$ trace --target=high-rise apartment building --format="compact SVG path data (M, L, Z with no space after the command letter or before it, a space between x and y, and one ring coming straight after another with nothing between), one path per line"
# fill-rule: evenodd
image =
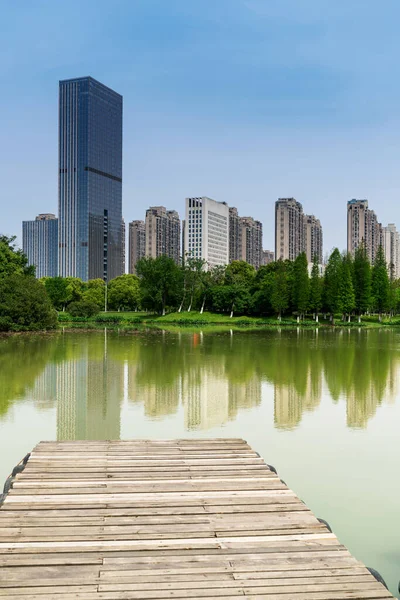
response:
M388 227L382 227L382 237L381 241L385 257L388 267L389 276L393 279L398 279L400 276L400 235L396 228L395 224L388 224Z
M275 255L273 251L267 250L263 250L263 260L262 264L265 265L272 263L275 259Z
M293 198L279 198L275 204L275 254L276 260L294 260L300 253L304 251L304 241L303 212L302 205Z
M28 259L28 264L36 266L36 277L55 277L58 273L58 221L55 215L50 213L38 214L34 221L23 221L22 225L23 237L23 251L26 255Z
M378 221L377 217L374 211L368 208L368 200L364 199L361 200L353 199L347 202L347 251L354 256L355 250L363 243L364 243L368 257L371 263L374 263L377 251L382 241L382 226Z
M122 262L122 121L123 98L119 94L90 77L60 81L59 86L59 275L64 276L76 276L85 280L97 278L109 280L121 274Z
M240 219L237 208L233 207L229 207L229 262L237 260L242 260L241 228Z
M303 235L304 245L304 250L306 254L308 263L314 262L314 257L317 256L318 260L318 264L322 264L323 260L323 235L320 221L313 215L304 215L304 231Z
M156 258L160 256L165 255L173 259L178 265L180 258L180 221L178 213L173 210L167 211L166 207L160 206L147 208L145 226L146 246L146 256Z
M140 220L136 220L129 223L129 274L136 274L136 263L146 255L146 243L145 222Z
M240 217L239 221L240 225L240 259L245 261L253 266L257 269L262 265L263 256L262 241L262 223L253 219L252 217Z
M122 247L121 258L121 270L122 274L125 274L126 268L126 226L124 218L122 218L121 233L121 243Z
M207 197L195 197L191 198L186 198L186 224L185 247L185 255L205 260L209 268L221 265L226 265L229 261L229 206L224 202L218 202Z

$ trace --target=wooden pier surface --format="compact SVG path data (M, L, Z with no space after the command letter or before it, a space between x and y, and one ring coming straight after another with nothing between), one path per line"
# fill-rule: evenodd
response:
M90 442L41 442L32 452L23 472L17 474L0 510L0 598L40 600L91 600L188 598L192 599L305 600L385 599L394 597L341 544L250 447L241 439Z

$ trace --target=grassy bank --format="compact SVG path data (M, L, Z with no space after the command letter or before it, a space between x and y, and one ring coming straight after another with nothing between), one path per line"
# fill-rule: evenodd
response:
M193 311L179 313L175 312L162 316L141 312L114 312L100 313L93 317L72 317L66 313L59 313L59 321L61 325L87 326L91 327L114 326L125 327L141 325L154 326L167 326L172 325L180 327L230 326L245 327L300 327L304 328L327 327L332 327L331 322L327 319L320 318L318 325L311 317L297 324L297 319L286 317L279 321L276 317L233 316L232 318L227 314L220 314L205 312L203 314ZM378 316L364 316L359 324L356 317L349 323L341 320L339 315L335 320L334 327L369 327L373 328L380 327L400 327L400 317L384 318L379 322Z

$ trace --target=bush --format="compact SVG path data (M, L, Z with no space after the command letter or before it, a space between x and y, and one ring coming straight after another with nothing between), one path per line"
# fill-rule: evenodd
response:
M55 328L57 323L57 313L53 308L44 286L36 279L32 276L19 274L6 277L0 279L0 329L3 331L29 331L51 329Z
M68 313L73 317L92 317L98 314L99 308L97 304L91 301L84 300L73 302L68 305Z

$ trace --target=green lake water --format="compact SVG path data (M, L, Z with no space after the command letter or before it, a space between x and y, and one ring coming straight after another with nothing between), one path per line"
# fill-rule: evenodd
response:
M248 441L318 516L328 520L334 532L356 557L379 571L395 595L400 577L400 330L326 330L190 332L186 331L82 331L32 336L24 335L0 339L0 479L5 480L15 464L41 440L207 437L242 437Z

